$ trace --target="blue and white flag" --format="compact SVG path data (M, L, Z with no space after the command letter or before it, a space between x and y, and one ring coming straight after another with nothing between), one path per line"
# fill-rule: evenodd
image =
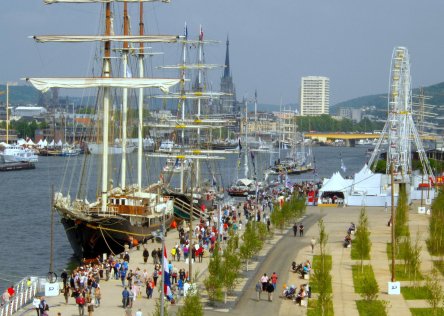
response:
M346 172L347 169L342 159L341 160L341 168L343 172Z

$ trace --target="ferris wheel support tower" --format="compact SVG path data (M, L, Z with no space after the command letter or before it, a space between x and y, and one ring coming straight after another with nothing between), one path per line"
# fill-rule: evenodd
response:
M410 182L410 178L412 171L411 146L413 141L421 161L423 174L425 179L435 181L434 176L417 130L413 121L412 108L412 96L411 87L410 64L408 50L404 47L396 47L393 52L391 64L390 83L388 99L388 117L383 130L371 157L369 161L369 167L373 166L377 161L383 140L388 138L386 173L390 174L392 164L395 178L398 182Z

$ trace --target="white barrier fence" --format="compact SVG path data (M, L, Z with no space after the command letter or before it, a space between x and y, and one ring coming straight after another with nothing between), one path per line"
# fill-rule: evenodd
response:
M35 277L31 277L31 284L29 287L27 283L28 277L23 279L14 286L15 293L14 297L10 298L10 301L6 303L0 307L0 316L9 316L13 314L18 310L32 301L36 294L39 290L39 278Z

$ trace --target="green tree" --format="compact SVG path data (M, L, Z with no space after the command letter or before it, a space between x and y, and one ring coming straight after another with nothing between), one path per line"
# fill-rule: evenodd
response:
M202 302L201 303L201 298L200 294L198 290L194 291L188 291L186 296L184 297L183 306L181 306L178 310L176 314L176 316L202 316L204 315Z
M430 275L426 277L426 287L429 292L430 292L430 296L426 299L431 308L434 316L438 315L439 310L442 305L443 300L444 298L443 287L442 287L440 278L436 269L433 269Z
M155 308L152 314L152 316L161 316L161 298L159 298L155 300ZM167 304L164 304L163 313L164 316L168 316L168 313Z
M227 245L223 253L222 258L223 256L222 270L223 272L221 276L222 283L225 288L225 304L228 292L232 291L237 284L237 280L241 266L241 261L237 251L238 237L232 230L230 233L230 237L227 242Z
M442 188L432 204L431 210L431 215L429 221L429 237L426 243L429 251L431 255L436 256L444 256L444 193Z
M260 239L256 230L256 226L257 222L249 221L246 226L245 230L242 236L243 243L240 247L240 258L246 261L246 268L248 272L248 261L262 248L262 243Z
M370 238L370 233L368 225L368 219L365 207L361 209L357 230L356 228L355 238L353 242L353 246L355 249L361 261L361 272L363 272L363 259L369 259L370 255L371 246L372 244Z
M221 278L224 272L223 270L222 257L219 252L219 248L220 246L219 242L216 242L214 250L212 256L208 265L208 274L207 278L203 282L205 287L208 294L209 301L213 303L217 301L221 301L223 296L222 287L223 289L223 284Z
M375 300L378 298L379 288L379 286L374 276L369 273L365 273L362 279L362 292L361 294L362 298L368 301ZM362 273L364 273L363 271L362 269Z

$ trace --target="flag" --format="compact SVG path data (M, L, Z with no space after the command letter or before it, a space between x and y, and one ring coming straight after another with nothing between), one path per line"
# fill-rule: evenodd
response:
M212 176L212 186L216 186L217 184L216 178L214 174Z
M128 67L127 66L126 73L126 77L128 78L132 78L132 73L130 68Z
M188 31L186 22L185 21L184 30L184 35L186 41L188 38Z
M240 153L242 150L241 140L239 137L238 142L238 147Z
M290 188L291 186L290 179L289 181L288 173L286 173L285 176L285 186L286 188Z
M163 264L164 280L164 293L167 299L170 300L173 298L172 295L170 279L170 275L168 265L168 261L167 256L166 247L163 248L164 252Z
M341 168L343 172L346 172L347 169L342 159L341 160Z
M200 25L199 40L199 41L203 41L203 37L204 35L203 30L201 25Z

